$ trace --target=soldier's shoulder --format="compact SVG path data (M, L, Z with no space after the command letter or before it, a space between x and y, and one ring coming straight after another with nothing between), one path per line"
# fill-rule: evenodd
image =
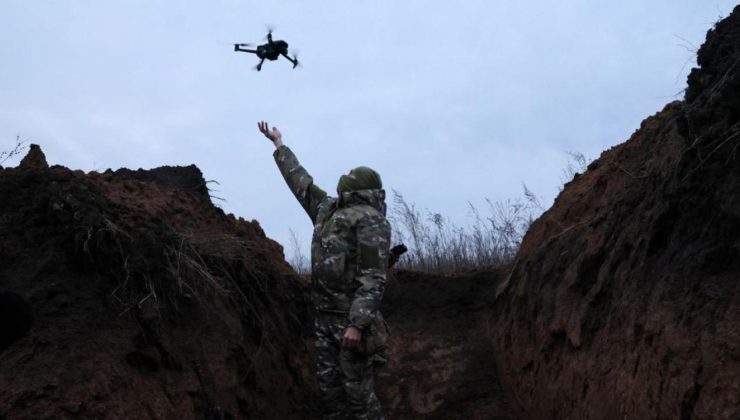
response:
M353 208L356 212L355 220L358 225L367 226L382 226L389 225L389 223L384 215L374 207L367 205L361 205Z
M337 201L338 201L336 197L334 197L327 195L322 201L320 204L321 207L332 207L336 205Z
M335 207L337 202L337 198L333 197L327 195L320 203L319 201L317 208L319 216L320 217L329 215L334 207Z

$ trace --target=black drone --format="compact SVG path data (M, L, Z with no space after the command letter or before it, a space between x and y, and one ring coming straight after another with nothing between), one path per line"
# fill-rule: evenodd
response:
M234 51L238 51L256 54L261 60L259 64L255 67L257 71L260 71L265 59L272 61L277 60L281 55L292 63L294 69L299 63L296 55L292 59L288 54L288 43L282 40L277 40L273 41L272 36L272 30L269 30L267 37L267 43L259 46L255 49L242 48L251 46L251 44L234 44Z

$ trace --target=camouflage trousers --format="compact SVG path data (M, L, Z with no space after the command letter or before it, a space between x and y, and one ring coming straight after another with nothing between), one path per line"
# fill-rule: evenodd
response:
M341 349L341 343L344 332L349 322L346 315L329 313L317 313L315 319L315 357L319 387L324 408L324 419L339 420L349 419L368 420L379 420L385 418L381 405L375 394L374 387L374 361L377 365L377 358L374 353L364 350L349 350ZM367 337L363 337L364 344Z

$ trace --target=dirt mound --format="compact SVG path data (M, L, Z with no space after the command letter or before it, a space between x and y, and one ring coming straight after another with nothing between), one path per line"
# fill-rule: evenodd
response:
M225 418L304 418L311 410L312 375L305 342L307 310L302 291L278 244L266 238L258 224L229 216L211 204L203 177L196 167L90 173L48 166L40 148L33 146L18 168L0 169L0 388L0 418L202 418L219 406Z
M672 103L658 114L644 121L639 130L625 143L608 150L583 173L566 186L551 209L532 225L524 241L509 280L500 286L493 332L503 387L521 418L740 418L740 193L740 95L740 7L711 30L698 54L700 67L691 72L685 101Z

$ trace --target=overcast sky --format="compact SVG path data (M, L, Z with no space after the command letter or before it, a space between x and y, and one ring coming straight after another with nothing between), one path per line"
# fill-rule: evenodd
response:
M521 196L523 182L549 207L557 193L570 150L595 158L606 149L627 139L643 120L682 95L688 71L695 63L695 52L713 23L730 12L736 0L656 0L430 1L193 1L1 0L0 15L0 151L11 148L16 136L42 146L49 162L84 171L197 164L207 180L217 180L222 209L248 219L258 219L268 235L287 246L291 226L307 248L312 227L274 167L271 144L255 130L260 118L280 127L284 139L323 188L334 192L338 177L354 166L368 165L380 171L387 190L396 189L420 207L438 211L465 225L468 217L467 203ZM233 42L262 42L267 24L275 27L275 38L287 40L305 66L294 71L287 61L266 62L261 73L251 70L258 60L252 55L233 52Z

